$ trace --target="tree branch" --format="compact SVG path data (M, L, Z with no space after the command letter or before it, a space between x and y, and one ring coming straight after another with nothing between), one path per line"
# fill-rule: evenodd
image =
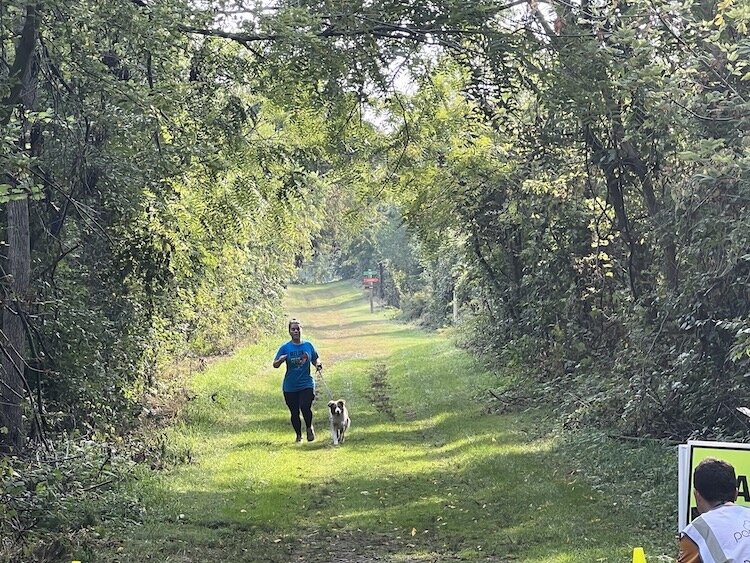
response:
M365 22L372 24L361 28L342 29L331 26L312 33L314 36L322 38L333 37L353 37L371 35L387 39L409 39L420 42L429 42L432 35L439 42L446 42L445 36L484 35L488 31L478 28L432 27L428 28L412 27L407 24L385 22L374 20L365 16L355 16ZM229 32L219 29L200 28L181 24L177 26L181 32L228 39L239 43L246 47L251 43L273 41L280 39L284 36L278 33L262 34ZM527 2L529 0L517 0L501 7L497 11L502 11ZM454 47L461 46L450 41L449 46Z
M36 45L41 16L38 12L38 6L30 3L26 8L26 14L21 36L15 50L15 55L13 64L9 71L8 80L11 84L10 92L0 103L0 125L7 125L10 120L14 106L20 101L24 85L23 77L32 63Z
M718 71L705 61L705 58L700 56L680 35L676 33L663 17L662 12L651 2L652 7L657 16L657 17L669 34L681 45L685 48L700 61L707 70L712 74L727 88L736 95L739 100L743 102L743 104L747 104L747 100L738 92L726 78L721 75Z

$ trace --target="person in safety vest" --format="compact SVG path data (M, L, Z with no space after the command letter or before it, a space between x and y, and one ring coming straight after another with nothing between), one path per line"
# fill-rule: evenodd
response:
M306 427L306 436L308 441L313 441L315 437L313 421L312 403L314 399L315 383L311 373L311 365L315 366L318 371L323 368L317 352L311 342L301 340L301 322L296 319L291 319L287 325L291 340L280 347L272 364L274 368L278 368L285 362L286 370L282 387L283 395L291 416L291 423L296 434L296 442L300 443L302 439L302 428L300 416L301 411Z
M693 474L694 495L699 516L682 531L679 541L678 563L750 563L750 509L733 503L738 495L737 482L734 467L726 461L713 458L707 458L699 463Z

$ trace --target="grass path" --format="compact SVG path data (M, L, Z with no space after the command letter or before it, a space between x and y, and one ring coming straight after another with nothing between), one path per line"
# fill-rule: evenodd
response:
M226 562L520 561L554 563L626 562L643 531L609 516L611 508L603 494L594 492L561 469L550 442L536 426L534 415L487 415L474 397L489 386L498 387L496 376L476 372L470 359L439 334L430 334L390 320L387 312L372 313L360 290L348 282L290 289L286 312L303 320L303 338L313 341L324 363L326 383L334 393L348 399L353 423L346 444L333 448L325 421L326 390L320 388L315 410L318 441L296 445L279 387L284 370L271 368L273 356L284 335L260 343L214 365L194 379L196 396L179 425L168 432L170 447L190 451L194 461L136 485L148 488L151 498L143 524L127 528L101 561Z

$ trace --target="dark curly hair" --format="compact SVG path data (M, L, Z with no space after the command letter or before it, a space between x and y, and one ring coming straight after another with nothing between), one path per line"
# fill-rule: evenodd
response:
M737 493L737 482L734 467L726 461L714 458L706 458L698 464L694 471L693 482L694 487L706 501L714 503L717 502L732 502L736 499Z

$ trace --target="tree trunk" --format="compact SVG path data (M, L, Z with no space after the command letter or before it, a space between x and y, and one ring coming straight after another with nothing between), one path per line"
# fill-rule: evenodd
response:
M3 330L4 336L2 344L5 351L2 364L3 370L2 403L0 410L0 426L8 430L0 432L0 450L6 453L19 451L23 445L24 435L22 416L22 405L24 397L24 376L25 334L23 317L30 284L30 256L28 198L8 202L8 255L9 271L12 277L11 284L11 298L5 305L3 312Z
M0 453L16 453L23 447L24 431L22 411L26 388L24 371L26 343L24 317L29 299L31 261L30 252L29 205L28 192L21 198L7 202L7 229L8 245L6 297L3 312L3 333L0 340L2 348L2 372L0 376ZM15 48L13 64L8 73L13 85L9 93L0 103L0 125L8 125L15 108L30 109L34 102L36 91L36 72L35 55L40 21L39 4L28 4L23 28ZM28 176L27 170L5 172L9 177L8 184L18 188L18 178ZM19 151L26 151L27 138L25 130L19 142Z
M640 180L647 209L655 230L659 235L659 240L662 246L662 270L667 288L675 294L678 290L678 281L677 252L676 243L669 226L661 225L662 220L661 216L662 206L657 199L652 180L643 161L635 148L629 141L622 141L622 147L626 161Z

